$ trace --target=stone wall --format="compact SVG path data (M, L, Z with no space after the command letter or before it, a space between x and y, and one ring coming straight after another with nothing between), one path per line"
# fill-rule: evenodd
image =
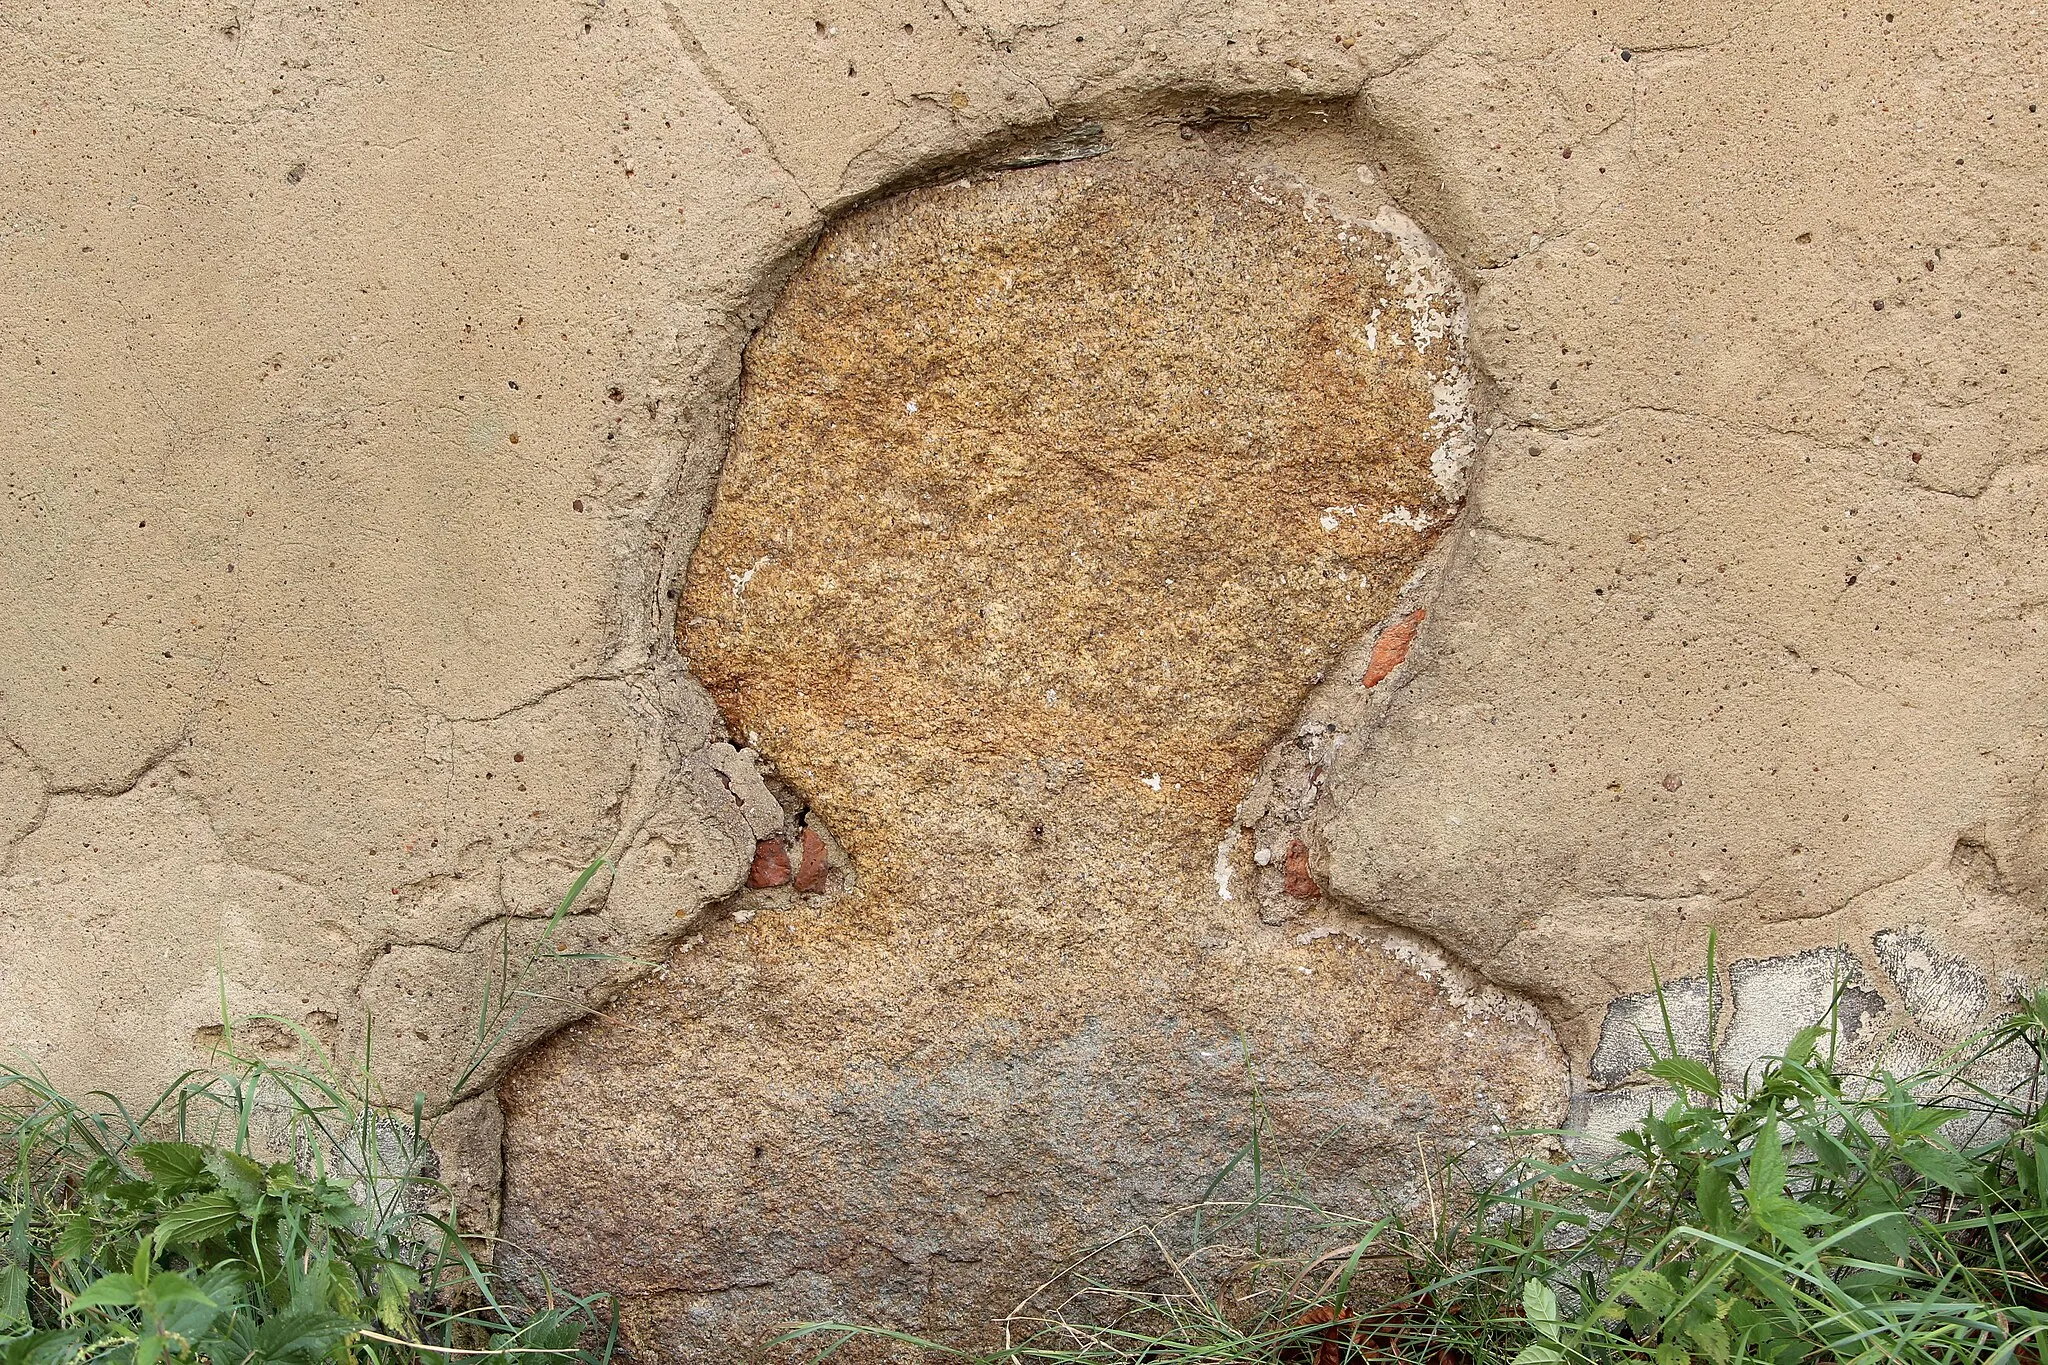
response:
M647 1043L594 1041L634 1020L708 1041L688 1066L739 1067L746 1018L698 1010L782 897L814 921L863 877L860 847L901 846L909 886L988 833L934 824L951 806L807 787L731 722L755 671L677 649L677 604L734 440L743 350L814 247L967 175L1082 175L1116 157L1180 183L1246 173L1403 259L1435 259L1464 297L1475 450L1461 506L1392 495L1370 531L1421 556L1362 590L1283 608L1326 676L1259 663L1207 782L1238 846L1150 850L1172 873L1143 941L1209 935L1245 981L1258 961L1345 962L1365 992L1408 1000L1404 1038L1485 996L1562 1051L1553 1103L1595 1108L1611 1001L1701 970L1710 928L1725 960L1797 961L1841 947L1875 1001L1913 1011L1930 963L1981 984L1985 1010L2043 960L2048 388L2041 29L2023 4L1924 8L1063 3L806 6L515 2L475 10L371 4L25 5L0 20L0 375L5 646L0 663L0 1032L60 1082L141 1092L204 1056L227 1009L277 1015L351 1054L368 1034L390 1091L461 1101L468 1178L496 1189L496 1084L524 1051L694 940L687 965L546 1050L514 1089L604 1128L685 1105L596 1080ZM497 1054L470 1069L477 1004L506 952L563 951ZM888 978L853 920L794 942L786 984L842 969L864 990ZM1727 974L1738 1053L1764 1013L1810 1012L1805 968ZM1016 1056L1124 1094L1087 1033L1053 1030ZM1107 802L1056 804L1048 828L1108 880L1124 874L1098 821ZM809 830L828 896L744 883L778 839L802 879ZM942 1113L994 1079L935 1066L910 1106ZM1270 541L1286 510L1218 484L1212 506ZM612 868L546 944L545 918L580 866L603 854ZM991 727L1027 746L1044 737L1028 696L987 707ZM1382 1054L1334 1041L1319 1055L1365 1090ZM1030 962L1021 924L986 931L986 960ZM868 703L835 714L855 768ZM1188 1018L1121 984L1133 1017ZM1229 870L1244 900L1190 899ZM1159 1066L1210 1036L1147 1042ZM1300 430L1342 425L1337 399Z

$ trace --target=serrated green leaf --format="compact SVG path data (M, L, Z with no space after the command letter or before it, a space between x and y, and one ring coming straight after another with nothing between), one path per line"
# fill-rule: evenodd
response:
M246 1215L235 1197L227 1192L216 1190L189 1198L160 1219L154 1233L158 1250L175 1245L186 1245L202 1242L230 1231L244 1223Z
M418 1275L408 1267L394 1262L386 1262L379 1269L377 1277L377 1317L390 1332L403 1335L410 1319L409 1307L411 1298L422 1287Z
M1715 1318L1691 1323L1686 1330L1686 1335L1713 1365L1726 1365L1731 1357L1731 1339L1725 1324Z
M17 1264L9 1263L0 1267L0 1331L15 1327L26 1327L29 1323L27 1300L30 1279L25 1269Z
M1559 1321L1558 1299L1553 1289L1542 1280L1533 1278L1524 1283L1521 1297L1524 1314L1528 1321L1547 1337L1556 1340Z
M1680 1057L1670 1057L1657 1060L1644 1069L1651 1076L1673 1085L1718 1099L1722 1093L1720 1083L1709 1068L1692 1059Z
M175 1272L159 1272L138 1287L137 1302L151 1312L160 1312L174 1305L189 1302L211 1303L204 1291L183 1275Z
M311 1362L317 1360L357 1330L358 1324L337 1314L317 1309L293 1309L269 1318L257 1331L253 1342L257 1358L269 1362Z
M1779 1124L1775 1113L1769 1113L1754 1139L1749 1160L1747 1194L1753 1208L1759 1203L1776 1197L1782 1193L1788 1169L1779 1132Z
M1973 1194L1982 1186L1974 1164L1959 1153L1946 1146L1923 1142L1912 1142L1901 1147L1896 1154L1901 1161L1941 1187L1959 1194Z
M67 1317L92 1308L130 1307L136 1304L142 1287L136 1276L122 1271L102 1276L91 1283L67 1305L65 1310Z
M1561 1349L1558 1345L1548 1340L1537 1340L1524 1345L1512 1360L1511 1365L1559 1365L1563 1358Z
M1794 1065L1803 1065L1811 1059L1818 1044L1822 1039L1829 1036L1832 1030L1826 1025L1809 1025L1799 1030L1781 1054L1784 1060Z
M89 1339L88 1334L78 1329L51 1329L38 1332L7 1343L0 1350L0 1365L68 1365L77 1359Z
M1612 1296L1625 1296L1632 1299L1650 1313L1659 1317L1669 1313L1676 1302L1677 1295L1668 1281L1655 1271L1637 1267L1618 1272L1609 1283Z
M132 1153L158 1181L168 1183L187 1183L206 1173L206 1150L196 1144L166 1141L138 1143L131 1149Z
M224 1190L235 1197L245 1207L252 1207L262 1200L265 1190L266 1171L259 1163L237 1153L218 1148L212 1148L205 1151L205 1164Z
M1730 1181L1725 1171L1713 1164L1703 1164L1695 1176L1694 1195L1707 1231L1723 1237L1730 1237L1735 1233L1738 1221L1730 1191Z
M97 1244L99 1228L88 1215L79 1214L65 1223L53 1245L51 1252L52 1260L58 1263L88 1259Z

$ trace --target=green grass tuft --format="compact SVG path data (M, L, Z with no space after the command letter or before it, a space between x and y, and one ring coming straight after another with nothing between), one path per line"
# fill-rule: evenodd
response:
M104 1093L74 1101L32 1070L0 1070L0 1125L8 1162L0 1192L0 1365L379 1365L476 1360L511 1365L604 1365L615 1352L612 1301L562 1294L543 1281L532 1296L497 1271L482 1243L461 1234L449 1190L435 1178L430 1125L417 1098L408 1116L376 1101L367 1065L345 1078L301 1031L312 1066L283 1065L237 1056L227 1021L215 1067L183 1075L140 1114ZM476 1065L508 1033L535 962L516 968L507 960L497 995L481 1009ZM593 864L565 897L556 919L566 914L597 868Z
M1829 1031L1809 1028L1737 1094L1669 1045L1647 1070L1669 1093L1605 1155L1557 1134L1514 1134L1531 1157L1501 1161L1498 1147L1440 1164L1430 1175L1430 1217L1359 1220L1332 1216L1291 1191L1263 1189L1125 1235L1151 1241L1161 1272L1142 1288L1092 1280L1085 1255L1001 1322L1005 1346L982 1351L841 1322L800 1325L778 1341L814 1362L856 1346L860 1358L945 1359L992 1365L1322 1365L1395 1361L1431 1365L1730 1365L1734 1362L1901 1362L1905 1365L2039 1365L2048 1333L2048 1131L2044 1131L2041 1058L2048 1043L2048 992L1923 1071L1854 1073L1838 1063Z

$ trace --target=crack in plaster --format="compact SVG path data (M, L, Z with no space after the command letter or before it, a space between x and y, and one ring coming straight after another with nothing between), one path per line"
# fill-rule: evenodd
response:
M711 57L687 22L677 0L662 0L661 12L687 59L700 78L732 111L759 140L772 161L815 214L821 209L807 185L792 172L774 137L768 132L766 123L734 86L726 74Z

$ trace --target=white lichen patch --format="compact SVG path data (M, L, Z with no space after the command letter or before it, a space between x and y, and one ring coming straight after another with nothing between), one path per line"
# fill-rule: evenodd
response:
M1378 519L1379 523L1385 525L1397 525L1419 533L1426 531L1435 524L1436 519L1425 511L1420 511L1402 506L1397 506L1381 514Z
M1389 206L1381 209L1371 226L1399 248L1386 265L1388 283L1400 291L1409 322L1409 335L1419 354L1429 355L1433 347L1443 366L1433 373L1431 429L1436 445L1431 458L1431 473L1448 500L1460 499L1475 448L1472 380L1465 358L1467 327L1464 295L1447 258L1412 219Z
M746 589L760 569L772 561L773 555L764 555L757 559L746 571L727 575L732 583L732 590L735 598L743 597Z
M1241 832L1234 826L1219 844L1216 854L1213 872L1219 901L1230 901L1234 899L1230 889L1230 883L1233 875L1232 854L1241 837Z
M1493 985L1473 969L1451 959L1439 945L1421 935L1389 926L1377 926L1368 930L1324 924L1296 934L1295 942L1304 945L1338 934L1381 951L1436 987L1450 1004L1460 1010L1467 1020L1503 1020L1532 1029L1548 1037L1553 1036L1547 1019L1532 1001Z

